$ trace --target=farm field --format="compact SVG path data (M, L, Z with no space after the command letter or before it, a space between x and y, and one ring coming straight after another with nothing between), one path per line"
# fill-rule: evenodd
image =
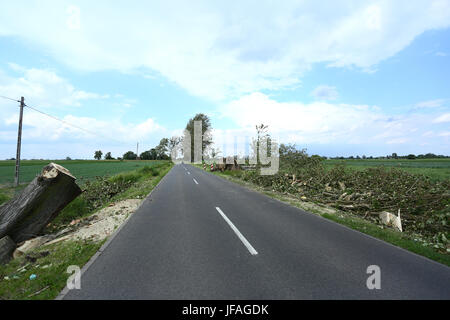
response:
M355 170L363 170L369 167L383 166L387 168L393 167L402 169L410 173L427 175L434 180L443 180L450 179L450 159L417 159L413 160L403 159L353 159L355 160L348 159L342 160L334 159L330 159L325 161L326 166L331 167L342 163L347 168Z
M109 160L105 161L89 160L26 160L21 161L20 176L20 183L29 183L38 174L39 174L44 166L51 162L61 165L69 170L77 179L79 183L83 183L83 180L89 180L97 176L113 175L119 173L134 170L141 167L155 165L164 161L145 160L135 161L127 161ZM0 161L0 186L9 186L13 184L15 171L15 161L11 161Z

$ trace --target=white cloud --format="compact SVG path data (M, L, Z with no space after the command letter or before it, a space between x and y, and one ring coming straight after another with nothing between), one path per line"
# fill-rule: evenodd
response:
M80 15L80 8L76 6L72 5L71 5L67 7L67 11L66 11L68 15L67 20L67 26L69 30L78 30L81 28Z
M336 104L324 102L314 102L307 104L299 102L278 102L261 93L254 93L226 104L222 108L222 116L230 118L247 133L252 136L255 130L254 125L262 123L269 125L270 131L279 137L281 141L300 144L354 145L378 147L391 144L403 144L413 147L418 143L430 142L430 136L434 127L433 122L435 115L418 113L399 116L392 116L384 113L374 106L360 105ZM439 149L444 142L438 139L433 139L433 143ZM450 121L450 114L446 115L446 121Z
M18 99L22 96L26 97L27 101L32 101L34 105L58 107L71 106L80 106L83 100L108 98L108 95L101 95L96 93L86 92L82 90L77 90L65 79L59 76L54 71L33 68L27 69L16 64L10 63L9 66L15 71L20 73L20 77L12 77L4 75L0 77L0 94Z
M415 107L416 109L427 108L435 108L442 107L446 101L445 99L436 99L434 100L424 101L416 104Z
M409 141L408 139L404 138L398 138L390 140L389 140L385 143L390 144L403 144Z
M450 122L450 113L445 113L438 117L433 120L434 123L443 123Z
M324 85L321 85L316 88L315 88L311 94L318 100L335 100L339 97L336 87Z
M72 68L92 71L110 69L125 71L148 68L150 74L156 72L187 90L192 94L213 99L226 99L265 89L275 90L298 85L301 77L313 64L322 62L332 66L346 67L355 66L367 71L373 71L379 62L396 54L410 44L415 38L426 30L448 27L450 23L450 2L443 0L393 1L389 0L371 1L347 0L328 2L326 6L315 1L285 1L275 4L271 1L248 1L236 3L208 1L148 2L108 1L77 1L77 10L66 11L73 4L68 1L3 1L0 5L0 36L17 36L38 46ZM68 20L75 21L70 25L76 28L67 28ZM18 20L15 12L22 12Z

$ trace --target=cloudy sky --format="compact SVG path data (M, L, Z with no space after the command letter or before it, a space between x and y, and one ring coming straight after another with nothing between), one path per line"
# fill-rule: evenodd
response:
M430 152L450 155L450 0L324 1L110 1L17 0L0 2L0 95L17 99L24 96L28 105L95 133L81 131L25 108L22 158L92 158L95 150L111 151L116 157L140 144L142 150L151 148L162 138L180 133L189 118L199 111L211 116L215 136L254 134L254 125L263 122L280 141L308 148L309 152L328 156L405 154ZM0 159L15 157L18 114L17 103L0 97Z

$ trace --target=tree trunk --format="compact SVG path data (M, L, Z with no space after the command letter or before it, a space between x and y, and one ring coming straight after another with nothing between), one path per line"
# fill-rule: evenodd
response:
M6 263L12 258L12 254L15 248L16 248L16 244L11 239L9 236L4 236L6 237L0 238L0 264L2 264Z
M66 168L53 163L44 167L41 174L34 179L22 192L11 201L0 207L0 239L6 235L10 236L15 243L19 243L25 241L38 235L46 225L58 215L61 210L81 193L79 186L75 183L75 179Z

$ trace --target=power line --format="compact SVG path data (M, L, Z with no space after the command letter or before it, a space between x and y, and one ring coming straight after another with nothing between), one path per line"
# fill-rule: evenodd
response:
M37 109L26 104L25 103L25 107L27 107L35 111L51 118L58 121L63 123L67 125L75 128L93 135L97 136L110 140L121 143L124 143L117 140L113 139L109 137L104 136L100 134L86 129L70 123L64 120L63 120L51 115Z
M20 100L15 99L1 95L0 94L0 98L7 99L12 101L19 102L20 104Z

